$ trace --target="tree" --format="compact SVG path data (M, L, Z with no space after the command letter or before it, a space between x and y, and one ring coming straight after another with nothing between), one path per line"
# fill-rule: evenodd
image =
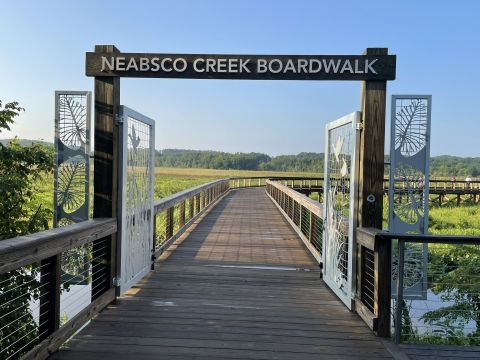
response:
M480 284L477 280L480 269L480 247L472 245L456 245L452 246L441 246L431 249L429 256L429 273L435 274L434 278L430 279L432 292L440 297L445 306L427 312L421 317L424 322L443 329L447 337L451 337L453 343L456 338L464 339L462 345L479 345L480 341ZM465 334L457 329L462 328L469 322L474 322L476 330L469 334Z
M11 238L29 233L40 231L48 228L48 220L52 218L52 211L42 206L32 206L32 201L38 189L38 185L43 176L53 170L53 150L39 144L24 147L15 139L5 145L0 144L0 240ZM0 359L6 359L15 354L15 358L26 352L38 339L38 326L30 310L31 301L38 300L41 295L38 266L31 265L0 275ZM2 110L2 103L0 100L0 132L10 130L10 126L23 109L17 102L6 103Z

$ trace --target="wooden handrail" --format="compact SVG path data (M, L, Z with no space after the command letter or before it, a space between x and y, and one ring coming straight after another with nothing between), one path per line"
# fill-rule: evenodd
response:
M423 243L447 244L458 245L480 245L480 236L467 236L445 235L419 234L392 233L385 231L381 231L376 234L380 239L389 240L403 240L408 242Z
M63 227L40 232L0 241L0 274L40 261L68 250L94 241L115 233L117 230L117 224L116 219L110 218L98 218Z
M309 210L318 217L323 218L323 205L316 201L276 181L270 180L266 180L266 184L270 185L276 188L285 193L296 201L304 207Z
M196 195L209 188L217 184L224 182L227 182L231 179L227 178L217 180L213 181L200 185L193 188L187 189L169 196L155 201L154 204L154 214L158 214L160 212L172 207L177 204L191 197Z

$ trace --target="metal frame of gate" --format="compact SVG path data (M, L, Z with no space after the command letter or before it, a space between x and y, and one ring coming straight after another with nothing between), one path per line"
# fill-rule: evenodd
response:
M354 112L326 125L325 139L324 214L324 224L322 258L323 268L323 278L326 283L350 310L353 306L353 299L355 292L355 273L356 259L354 255L354 250L356 245L354 236L356 223L357 190L358 186L357 178L359 133L357 126L361 118L361 112ZM343 131L345 136L339 134L336 138L332 139L335 130ZM333 170L331 159L337 167ZM348 203L344 202L348 195Z
M120 128L119 151L120 157L119 180L119 208L118 221L120 230L117 253L120 261L117 267L117 276L116 283L118 295L122 294L137 282L150 271L152 258L153 244L153 200L155 148L155 121L125 106L120 106L118 122ZM137 203L138 200L144 200L143 202Z
M428 233L430 144L431 132L431 111L432 95L391 95L391 125L390 158L389 207L389 231L396 233ZM405 259L403 299L409 299L425 300L427 296L428 244L416 244L410 243L405 250ZM396 297L397 289L398 263L398 254L392 253L392 296Z

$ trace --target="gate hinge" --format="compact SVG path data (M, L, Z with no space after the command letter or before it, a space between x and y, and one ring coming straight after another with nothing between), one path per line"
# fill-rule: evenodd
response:
M363 130L363 123L361 122L357 122L356 126L356 130L360 131Z
M118 287L121 285L121 278L119 277L114 277L112 280L112 282L113 286Z

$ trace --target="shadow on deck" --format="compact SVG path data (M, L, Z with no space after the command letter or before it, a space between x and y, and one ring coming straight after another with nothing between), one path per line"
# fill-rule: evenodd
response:
M266 195L263 188L232 191L202 218L157 261L155 270L117 301L106 309L59 351L50 358L55 359L204 359L359 359L391 358L382 341L373 334L356 314L349 311L322 282L316 262L305 249L302 242Z

